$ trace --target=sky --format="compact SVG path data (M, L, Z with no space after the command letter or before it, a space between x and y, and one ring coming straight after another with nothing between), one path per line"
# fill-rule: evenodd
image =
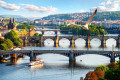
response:
M93 11L97 8L99 12L106 11L119 11L120 9L120 0L0 0L0 15L21 15L25 17L42 17L55 14L73 13L88 12Z

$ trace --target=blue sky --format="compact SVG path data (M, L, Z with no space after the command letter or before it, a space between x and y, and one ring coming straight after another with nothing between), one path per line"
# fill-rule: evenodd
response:
M41 17L53 14L62 14L66 13L83 12L89 12L91 11L89 10L94 11L97 7L98 11L118 11L119 9L120 0L0 0L0 15L6 15L4 14L15 15L21 15L27 17Z

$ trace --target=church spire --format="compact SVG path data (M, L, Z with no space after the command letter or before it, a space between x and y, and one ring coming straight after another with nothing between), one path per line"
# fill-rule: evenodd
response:
M10 22L8 23L12 23L12 18L10 18Z
M15 23L15 18L13 16L13 23Z

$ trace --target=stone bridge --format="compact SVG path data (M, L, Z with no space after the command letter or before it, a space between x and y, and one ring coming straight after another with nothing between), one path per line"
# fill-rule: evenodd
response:
M81 38L85 40L86 42L86 47L88 47L89 49L90 45L90 41L95 38L99 39L101 42L101 47L105 48L106 43L106 39L107 40L111 38L115 39L116 41L116 47L120 48L120 36L62 36L56 35L58 36L42 36L34 37L36 36L30 37L31 36L25 37L21 37L22 41L23 39L24 44L28 44L27 45L30 43L39 43L41 47L44 46L44 41L47 39L52 39L54 42L54 46L57 47L59 46L59 40L63 39L64 38L68 39L70 42L70 46L73 47L75 46L75 40Z
M74 59L78 56L88 54L96 54L105 56L110 58L110 62L115 62L115 58L120 56L120 51L104 51L90 50L31 50L33 51L29 50L10 50L6 51L0 51L0 56L3 55L12 54L16 54L25 55L30 57L30 61L34 60L36 57L36 56L48 53L54 53L66 56L67 57L69 57L69 62L75 62L76 59Z

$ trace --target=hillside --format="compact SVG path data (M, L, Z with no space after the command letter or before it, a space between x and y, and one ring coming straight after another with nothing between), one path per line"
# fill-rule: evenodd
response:
M84 13L76 13L66 14L62 14L50 15L46 17L44 17L41 19L36 19L36 21L43 20L49 20L58 19L71 20L77 19L85 21L87 21L92 14L93 13L86 12ZM104 21L105 19L108 20L120 20L120 11L114 11L110 12L97 12L96 16L92 19L95 21Z
M0 15L0 17L7 18L15 18L16 22L20 22L21 23L26 21L29 22L31 21L29 19L19 15Z

